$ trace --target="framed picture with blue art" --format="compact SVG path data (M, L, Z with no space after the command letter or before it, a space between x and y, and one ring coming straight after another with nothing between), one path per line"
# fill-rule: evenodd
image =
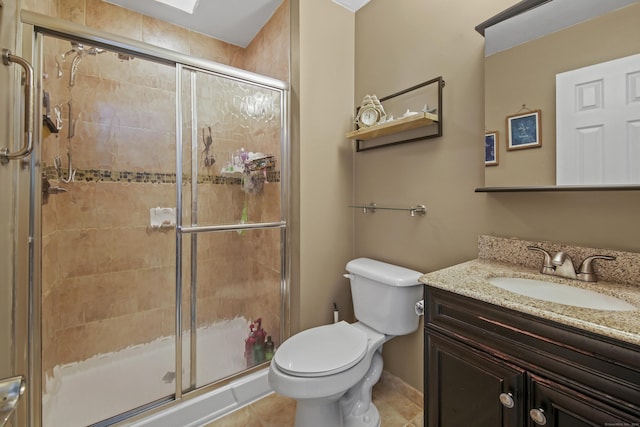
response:
M527 149L528 148L541 147L541 110L531 110L526 112L513 115L506 118L507 126L507 150Z
M498 142L499 140L498 135L498 131L486 131L485 134L485 166L494 166L498 165Z

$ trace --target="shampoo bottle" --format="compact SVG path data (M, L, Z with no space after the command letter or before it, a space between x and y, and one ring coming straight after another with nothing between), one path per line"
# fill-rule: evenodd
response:
M269 361L273 358L275 351L275 346L272 340L271 336L268 336L265 345L265 356L267 361Z
M256 329L254 333L255 338L254 353L254 363L257 364L264 362L265 358L265 340L266 334L264 330L261 325L263 319L259 318L254 321L257 325Z
M246 364L248 368L254 366L254 354L255 350L254 349L256 342L253 329L254 329L254 325L252 323L250 326L250 333L248 337L245 341L245 350L244 357L245 355Z

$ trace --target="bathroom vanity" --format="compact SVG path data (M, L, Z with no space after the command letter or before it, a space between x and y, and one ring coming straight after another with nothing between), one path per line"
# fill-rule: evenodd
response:
M610 311L576 307L530 298L500 289L488 283L492 277L519 277L538 278L581 286L575 282L542 275L538 270L488 259L479 259L421 276L425 286L425 427L497 427L501 426L516 427L543 425L557 427L640 426L640 310ZM640 308L640 287L631 284L599 283L583 285L623 299Z

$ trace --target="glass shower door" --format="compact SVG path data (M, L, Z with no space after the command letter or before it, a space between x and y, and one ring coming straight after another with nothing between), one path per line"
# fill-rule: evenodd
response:
M190 248L183 255L183 277L189 277L190 282L183 283L183 299L189 298L190 307L182 306L191 318L189 340L191 351L196 356L185 370L189 372L190 387L198 387L227 378L268 361L275 345L280 343L283 307L285 224L282 210L283 190L281 176L283 172L284 146L283 91L211 73L185 68L182 74L183 131L182 168L183 184L183 234L189 241L182 246Z
M170 226L154 227L151 221L150 210L156 208L176 208L176 114L175 67L71 41L39 34L43 38L43 63L46 127L43 132L40 156L43 176L42 217L42 361L43 426L48 427L69 427L90 425L156 401L170 400L175 392L175 289L176 231Z
M44 60L38 69L43 77L45 127L35 151L38 181L42 178L41 220L41 310L42 338L40 360L42 368L42 426L51 427L105 426L181 398L185 393L265 364L281 339L284 321L286 224L284 220L286 160L285 90L237 78L201 71L150 56L136 57L109 49L38 33L36 40Z

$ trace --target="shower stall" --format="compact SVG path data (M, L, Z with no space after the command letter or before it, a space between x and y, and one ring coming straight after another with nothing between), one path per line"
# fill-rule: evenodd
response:
M288 317L288 179L287 84L281 81L23 11L24 39L34 42L24 49L33 57L37 93L42 94L42 105L36 105L36 117L43 117L43 125L34 126L34 150L30 160L32 186L30 200L29 233L33 246L30 265L29 365L30 425L50 427L102 426L125 423L224 386L237 379L264 369L274 349L287 333Z

